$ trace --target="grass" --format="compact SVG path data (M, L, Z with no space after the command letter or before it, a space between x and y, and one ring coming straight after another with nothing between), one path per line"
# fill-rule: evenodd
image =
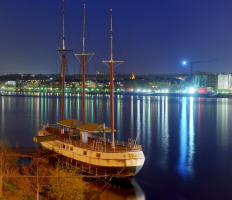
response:
M30 196L26 196L21 194L16 187L17 186L15 186L12 184L8 182L4 181L3 182L3 183L7 188L9 190L15 194L17 196L24 200L33 200L35 199ZM0 200L7 200L5 198L1 198Z

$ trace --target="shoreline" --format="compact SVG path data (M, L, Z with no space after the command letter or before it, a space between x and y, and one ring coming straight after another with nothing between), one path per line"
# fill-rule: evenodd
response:
M158 96L177 97L191 97L210 98L232 98L232 94L212 93L199 94L199 93L190 94L188 93L158 93L152 92L148 93L136 92L115 92L115 95L132 96L142 97L143 96L150 96L150 97L154 96ZM0 92L0 97L3 96L25 97L61 97L61 94L59 93L49 93L27 92L20 93L18 92ZM111 93L103 92L87 92L86 95L97 96L109 96L110 94ZM66 93L66 97L65 98L79 97L82 96L81 93Z

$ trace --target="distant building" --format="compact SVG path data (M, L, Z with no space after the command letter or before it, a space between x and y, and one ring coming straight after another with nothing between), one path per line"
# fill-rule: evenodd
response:
M130 77L131 80L134 80L135 78L135 74L133 72Z
M106 75L106 73L98 71L96 71L96 76L99 75Z
M208 80L208 76L206 75L194 75L194 86L199 87L207 87L208 85L207 84Z
M16 81L7 81L5 84L6 86L11 87L15 87L16 85Z
M90 88L95 89L96 87L96 82L89 80L87 80L86 83L85 83L87 88Z
M194 74L193 80L194 86L200 88L204 88L209 87L213 89L217 89L217 87L218 81L217 76L216 74L208 73L197 73L199 74Z
M228 89L232 89L232 74L218 74L218 89L221 90Z

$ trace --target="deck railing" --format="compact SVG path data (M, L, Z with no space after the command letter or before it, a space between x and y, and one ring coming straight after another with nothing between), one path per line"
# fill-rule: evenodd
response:
M103 138L97 138L99 139L93 138L88 138L88 140L86 143L81 141L81 139L78 135L74 135L72 136L68 130L69 129L63 130L60 126L56 125L45 125L44 128L45 129L48 135L56 135L56 139L63 142L73 145L76 147L80 147L89 150L93 150L99 152L109 152L113 153L126 152L132 152L141 151L142 149L141 145L136 144L136 141L132 139L128 139L128 142L120 141L116 140L115 144L115 148L111 147L110 139L108 138L107 138L105 143Z

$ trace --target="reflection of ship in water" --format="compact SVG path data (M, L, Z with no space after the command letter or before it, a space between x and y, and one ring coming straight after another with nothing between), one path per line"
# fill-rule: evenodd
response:
M107 185L107 187L103 187L106 185L102 184L89 184L88 194L87 195L87 199L102 200L146 200L145 195L142 189L139 185L134 179L132 182L125 182L124 184L120 183L115 183Z

